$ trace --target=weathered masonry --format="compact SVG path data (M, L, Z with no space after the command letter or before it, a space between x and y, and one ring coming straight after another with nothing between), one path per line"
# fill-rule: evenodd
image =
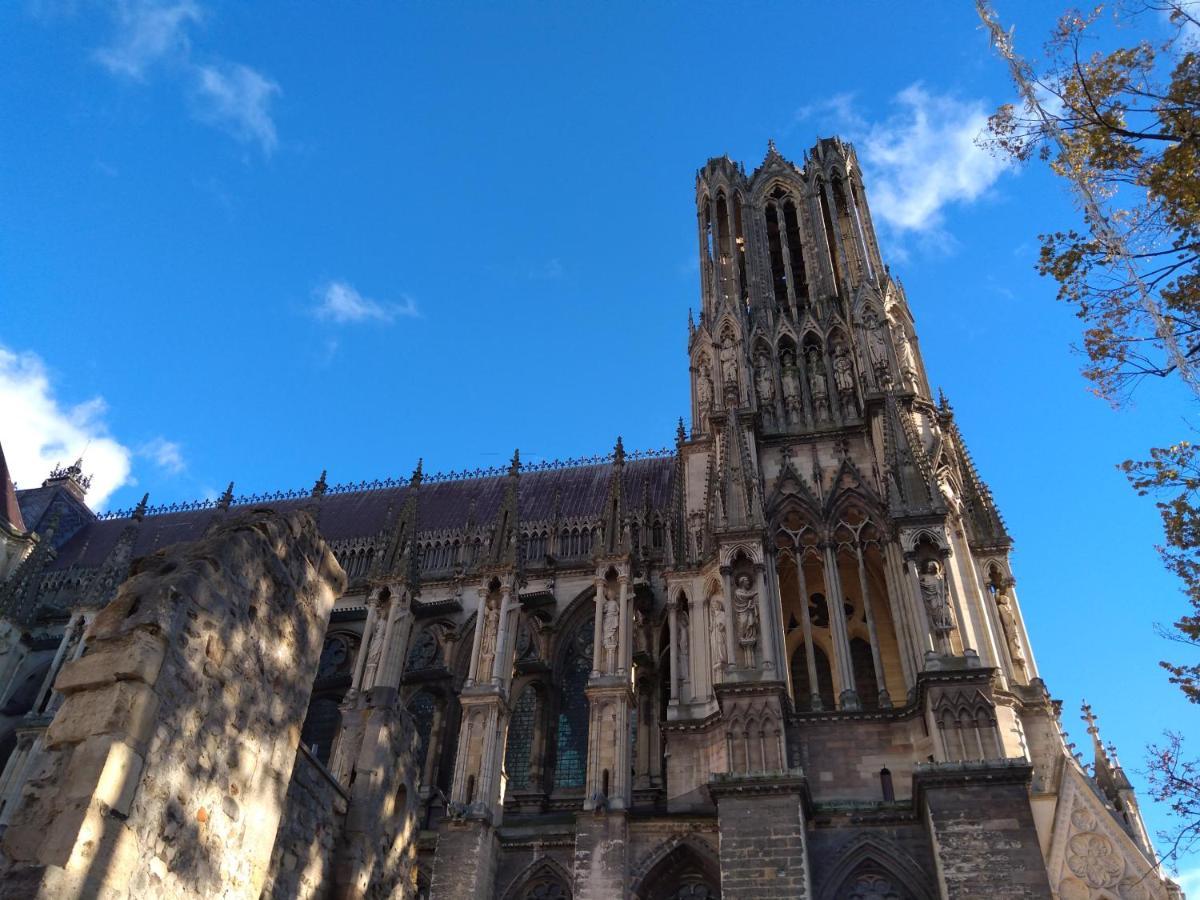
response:
M909 302L881 259L854 149L836 139L820 141L797 166L771 147L753 174L727 158L711 159L695 178L702 312L687 328L691 427L681 421L672 449L589 459L488 470L334 487L321 477L310 491L220 501L97 517L87 506L82 464L56 470L42 487L16 492L1 465L0 534L0 896L201 896L691 900L1009 898L1164 900L1181 896L1161 874L1129 783L1087 710L1095 765L1084 767L1068 750L1020 611L1007 528L969 454L948 401L932 397Z

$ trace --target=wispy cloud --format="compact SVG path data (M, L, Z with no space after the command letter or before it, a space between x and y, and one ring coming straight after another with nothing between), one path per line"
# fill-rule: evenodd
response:
M84 460L84 471L93 477L87 502L94 507L101 506L113 491L130 481L132 451L110 435L105 419L107 405L100 396L72 405L63 403L55 394L50 372L42 359L34 353L18 353L0 345L0 410L4 411L0 432L0 439L13 478L22 487L36 487L57 463L67 464L82 456Z
M153 0L121 0L112 6L115 32L112 42L96 51L95 56L98 62L113 73L141 80L150 66L165 58L187 56L190 48L187 32L188 25L202 21L202 12L199 6L190 0L179 0L175 2L157 2Z
M256 144L268 157L278 146L277 132L271 109L272 102L281 94L281 88L275 81L248 65L200 53L201 59L195 58L190 30L205 20L207 11L195 0L118 0L109 7L113 28L111 40L95 52L94 58L114 76L144 82L155 67L161 66L182 82L189 94L193 117L204 123L219 128L243 143Z
M196 116L202 121L222 128L243 142L257 142L265 155L270 155L277 146L277 132L270 110L271 101L281 92L278 84L246 65L231 63L195 67L196 81Z
M137 454L148 459L169 474L174 475L182 474L187 468L181 445L177 442L171 441L160 436L149 441L137 448Z
M372 321L390 323L400 317L416 318L420 315L415 301L411 296L403 295L402 302L383 302L366 297L345 281L335 280L325 284L317 292L318 302L312 312L317 318L338 324L357 323Z
M835 128L855 142L860 159L867 173L873 215L899 234L912 233L931 235L940 231L948 206L969 204L986 195L1009 165L980 147L975 141L986 125L988 111L983 100L961 100L950 95L934 94L917 82L895 96L892 111L883 121L868 122L861 114L851 95L840 95L819 106L802 108L797 117L817 120L819 125Z

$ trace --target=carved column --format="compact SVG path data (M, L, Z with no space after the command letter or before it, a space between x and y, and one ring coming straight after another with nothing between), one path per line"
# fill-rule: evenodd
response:
M856 551L858 574L868 628L872 656L873 668L878 688L878 701L881 708L890 708L892 704L887 688L880 652L879 637L871 600L866 573L862 545L860 541L855 547Z
M512 671L512 664L508 657L513 630L511 621L514 615L517 604L512 603L512 586L506 583L501 588L501 605L497 645L492 667L491 678L492 683L504 687L507 683Z
M835 667L840 685L839 700L839 707L845 709L859 709L859 703L854 684L852 662L845 619L845 611L837 560L837 554L832 544L825 544L824 548L826 583L829 596L827 600L831 632L835 654Z
M772 620L764 571L765 567L763 563L755 563L757 591L757 610L759 618L759 641L761 652L761 666L764 672L773 673L775 666L773 641L775 631Z
M486 604L488 592L487 585L478 589L478 600L469 670L466 686L472 686L476 683L478 674L479 654L486 616Z
M726 620L725 624L727 660L726 668L731 671L736 667L737 653L737 644L735 639L736 625L736 618L734 612L732 580L732 570L730 566L722 566L720 570L724 591L724 613Z
M670 700L672 704L678 703L680 675L679 666L679 637L678 606L676 598L672 598L667 604L669 637L670 681Z
M628 593L628 575L622 574L618 577L619 589L619 595L618 599L619 615L618 648L616 670L617 674L624 675L628 673L631 664L632 650L630 642L630 624L631 614Z
M603 670L603 608L605 596L604 591L604 584L605 580L603 576L597 574L594 584L594 591L595 595L594 604L595 610L594 623L592 676L600 675Z
M357 693L361 687L370 643L378 614L379 598L380 590L377 588L372 590L366 602L367 614L355 663L351 686L347 696L348 699Z
M821 710L822 706L817 677L810 611L810 603L803 563L803 553L799 548L792 548L797 570L800 599L801 617L810 695L809 702L812 710Z
M910 692L915 688L917 672L921 671L924 649L920 645L921 638L917 628L913 625L911 605L907 600L907 590L894 541L884 541L881 547L884 561L887 598L897 634L906 692Z
M412 623L411 600L407 590L398 584L390 588L393 597L389 628L379 675L376 680L376 686L394 690L398 689Z

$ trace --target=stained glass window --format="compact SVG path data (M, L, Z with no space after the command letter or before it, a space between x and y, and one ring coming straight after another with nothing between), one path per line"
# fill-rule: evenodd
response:
M423 776L436 707L436 701L432 694L427 691L420 691L412 700L409 707L419 739L419 747L417 753L418 772Z
M509 725L505 758L505 770L508 776L508 785L513 788L527 788L529 784L531 755L533 735L537 712L537 694L534 687L528 686L521 693L514 708Z
M578 627L568 649L561 677L562 704L558 719L556 764L554 783L555 787L571 788L582 787L585 783L589 710L585 691L591 667L591 653L593 641L593 619L588 619Z

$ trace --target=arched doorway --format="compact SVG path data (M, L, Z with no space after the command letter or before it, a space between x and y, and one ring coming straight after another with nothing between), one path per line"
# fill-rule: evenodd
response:
M719 864L715 854L695 846L689 842L681 842L663 855L653 864L642 878L634 893L635 900L720 900L720 877Z

